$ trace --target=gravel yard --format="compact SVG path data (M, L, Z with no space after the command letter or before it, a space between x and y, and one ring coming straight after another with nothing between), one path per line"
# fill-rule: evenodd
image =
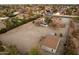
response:
M24 52L30 50L32 47L37 46L41 37L42 36L47 35L49 33L53 32L50 28L46 27L42 27L36 26L30 22L30 23L25 24L16 28L9 31L3 34L0 34L0 40L7 44L12 45L10 44L15 45L16 45L21 52Z

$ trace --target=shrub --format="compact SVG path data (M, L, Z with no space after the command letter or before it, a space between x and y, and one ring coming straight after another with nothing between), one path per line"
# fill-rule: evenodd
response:
M32 48L29 53L31 55L39 55L39 52L37 48Z
M27 19L20 19L14 18L14 17L10 19L5 21L6 28L4 28L0 30L0 34L4 33L8 31L21 25L35 20L41 16L42 15L37 15L33 16Z
M16 55L20 54L20 53L16 47L17 46L12 46L12 45L8 47L8 51L10 55Z
M21 25L23 23L22 19L13 19L12 21L15 26Z
M4 51L6 49L4 49L2 41L0 41L0 52Z
M78 23L79 23L79 17L75 18L73 18L74 21Z
M1 40L0 42L0 46L3 44Z
M48 25L51 21L51 18L50 17L46 17L45 20L45 21Z
M69 39L68 38L64 46L64 54L67 55L76 55L77 53L76 48L73 41Z
M1 45L0 48L0 52L4 51L5 50Z
M64 34L60 33L60 37L63 37L63 35Z
M5 28L3 28L0 30L0 34L7 32L7 29Z

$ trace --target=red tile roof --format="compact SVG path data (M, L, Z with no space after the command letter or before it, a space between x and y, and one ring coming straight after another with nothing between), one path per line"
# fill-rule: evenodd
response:
M57 45L59 41L59 38L57 36L53 36L52 35L44 37L41 41L41 44L46 46L50 48L56 49Z

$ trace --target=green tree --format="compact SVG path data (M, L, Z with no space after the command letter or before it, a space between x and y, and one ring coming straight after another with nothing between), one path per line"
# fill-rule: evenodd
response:
M48 24L52 21L50 17L45 17L45 22Z
M0 34L7 32L6 28L2 28L0 31Z

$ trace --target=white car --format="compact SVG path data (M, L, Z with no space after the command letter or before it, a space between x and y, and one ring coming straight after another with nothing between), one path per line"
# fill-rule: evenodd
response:
M8 17L1 17L0 19L2 20L10 18Z
M39 24L44 27L48 27L48 25L46 24Z
M13 15L15 15L19 14L19 12L14 12Z

